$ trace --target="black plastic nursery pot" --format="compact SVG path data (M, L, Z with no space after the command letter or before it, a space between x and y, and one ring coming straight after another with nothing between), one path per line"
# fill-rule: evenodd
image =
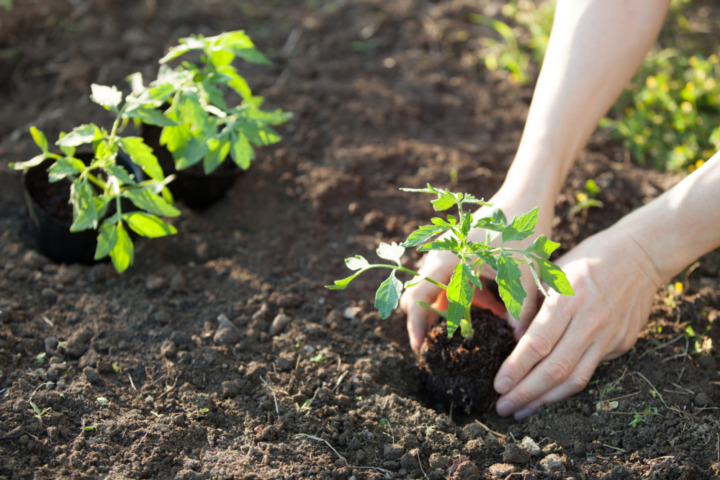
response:
M239 177L245 172L232 161L223 161L217 169L209 174L205 174L200 163L187 169L177 170L171 154L166 148L160 145L161 128L156 126L142 124L142 136L146 144L153 149L166 176L175 175L174 180L167 185L175 199L194 209L205 209L215 204L223 198L227 191L231 189Z
M70 193L70 183L67 179L54 183L48 182L47 169L53 163L52 159L45 162L24 172L23 177L24 195L30 219L30 229L37 248L44 255L58 263L79 263L89 265L96 263L94 256L97 244L97 230L89 230L78 232L70 232L73 216L72 207L69 203ZM136 179L143 179L142 170L125 155L118 153L118 164L134 175ZM76 157L83 161L90 160L92 153L77 153Z

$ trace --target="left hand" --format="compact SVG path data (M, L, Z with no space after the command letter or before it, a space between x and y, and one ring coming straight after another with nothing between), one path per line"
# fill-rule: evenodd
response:
M544 405L563 399L586 388L599 362L615 358L627 352L635 343L639 332L647 322L653 298L662 283L654 262L629 234L616 226L588 238L556 262L565 271L576 296L562 296L552 292L543 304L516 347L500 368L494 382L495 389L501 394L496 405L497 412L503 416L513 414L516 420L523 420Z

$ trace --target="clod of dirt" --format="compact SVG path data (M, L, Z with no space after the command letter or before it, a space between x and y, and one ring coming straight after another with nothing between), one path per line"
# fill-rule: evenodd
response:
M445 322L435 326L427 336L421 347L418 363L421 379L431 399L448 407L459 408L468 413L487 410L493 403L497 396L493 387L493 379L500 366L515 346L513 334L506 322L485 309L473 308L471 312L472 324L475 333L471 339L463 339L458 331L449 339Z

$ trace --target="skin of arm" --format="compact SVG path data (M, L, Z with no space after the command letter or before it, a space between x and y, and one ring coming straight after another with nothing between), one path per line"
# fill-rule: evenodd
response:
M566 270L576 292L576 297L550 296L537 311L537 292L528 295L520 322L514 325L519 344L498 372L494 387L502 395L497 404L498 413L523 419L543 404L564 398L584 388L598 362L621 355L634 344L637 334L647 320L652 297L660 284L717 243L718 221L708 231L682 214L697 203L719 205L711 186L697 178L702 170L716 174L718 160L714 159L659 203L653 202L606 231L588 239L557 262ZM667 11L669 0L558 0L553 29L518 151L501 188L489 202L504 210L509 218L539 205L541 211L537 232L549 235L555 201L575 158L602 117L635 73L658 33ZM419 300L431 303L439 291L425 283L407 290L400 302L407 315L411 346L417 350L433 317L415 303ZM657 213L672 204L681 225L693 224L697 240L687 240L672 233L667 241L682 252L665 261L656 264L667 252L658 253L659 243L648 242L671 229L681 232L670 223L670 217ZM447 255L427 255L419 273L446 282L457 260ZM629 278L643 279L626 286L622 281ZM628 312L618 317L616 309ZM622 288L635 295L623 295ZM693 190L686 185L701 186ZM585 304L596 307L591 311Z

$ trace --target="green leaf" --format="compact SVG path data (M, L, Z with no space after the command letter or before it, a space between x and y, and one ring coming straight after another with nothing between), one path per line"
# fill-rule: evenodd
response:
M220 68L231 64L235 57L232 51L226 50L214 50L210 52L210 58L211 62L216 68Z
M105 168L111 175L115 177L124 185L136 185L137 182L133 178L126 169L119 165L107 165Z
M117 111L117 108L122 101L122 92L118 90L115 86L105 86L92 83L91 88L91 100L109 110L113 111Z
M61 138L56 144L62 147L76 147L85 144L91 143L97 139L101 139L101 133L98 127L92 124L85 124L75 128L69 133Z
M16 162L10 163L10 167L16 170L25 170L39 165L43 163L48 157L44 154L40 154L28 160L23 162Z
M160 111L154 107L148 106L125 111L125 115L131 118L137 118L146 124L164 127L177 125L177 123L166 116Z
M464 272L463 274L470 282L473 285L482 291L483 286L482 282L477 275L472 265L464 262L460 264L462 267Z
M398 265L402 267L401 258L404 253L405 249L403 246L399 245L395 242L391 244L381 242L376 252L379 257L383 259L395 262Z
M457 205L456 199L452 195L445 193L446 194L439 195L439 197L431 202L435 211L443 211L451 208Z
M426 242L429 239L434 236L447 230L449 228L442 225L425 225L420 227L409 235L406 241L401 244L404 247L410 248L415 247Z
M49 150L48 143L46 137L43 132L34 126L33 125L30 129L31 136L36 144L44 154L47 154Z
M519 319L522 309L522 304L526 294L521 282L521 272L519 268L512 258L502 253L497 260L498 267L497 272L497 281L500 295L507 308L508 313L516 319Z
M207 149L203 162L204 171L206 175L212 173L227 157L229 153L231 145L229 138L229 133L221 133L218 137L210 138L206 141Z
M119 141L121 148L130 158L135 164L139 165L146 174L154 180L161 181L165 178L157 158L154 154L152 148L147 145L141 137L121 137Z
M61 158L56 160L56 162L49 167L48 172L50 182L56 182L68 176L71 176L79 174L85 169L85 165L79 160L71 157Z
M96 204L94 200L94 195L93 188L86 179L82 179L77 182L72 182L70 200L73 207L73 222L70 228L70 232L76 232L96 228L98 220L98 213Z
M367 269L363 269L348 277L338 280L334 281L333 285L326 285L326 288L332 290L342 290L346 288L350 282L365 271Z
M483 228L489 230L498 232L502 232L505 227L507 223L507 219L504 213L499 209L495 209L490 216L481 218L476 222L475 227L478 228Z
M172 217L180 215L180 211L165 200L160 196L146 189L136 189L134 188L123 191L123 196L131 200L134 205L147 212L161 216Z
M217 68L219 69L217 70L227 76L229 80L227 82L228 86L244 99L248 99L252 97L252 92L246 80L238 74L234 68L230 66Z
M99 260L109 255L115 246L117 239L117 233L116 226L110 221L106 219L101 225L99 229L99 234L97 240L97 245L94 257L95 260Z
M374 304L380 315L384 319L390 316L391 313L397 308L404 284L395 277L395 271L393 270L388 278L381 284L376 293L375 304Z
M161 145L164 145L171 152L176 164L176 167L180 170L184 169L196 164L202 160L205 154L207 147L205 142L201 141L191 133L190 128L186 125L177 125L163 128L160 140Z
M157 238L177 233L176 228L154 215L141 212L123 213L123 219L133 231L142 236L149 238Z
M447 297L449 301L456 302L466 308L469 307L472 301L473 293L473 287L467 274L467 270L463 267L463 263L459 263L455 268L455 271L449 282L447 290Z
M370 267L369 262L363 257L359 255L355 255L354 257L350 257L345 259L345 263L347 267L351 270L361 270Z
M512 223L502 231L502 238L503 242L523 240L531 235L537 223L539 210L537 207L532 210L524 214L514 218Z
M437 240L421 246L416 250L421 251L428 251L432 250L451 251L455 252L459 249L459 245L458 240L454 238L448 238Z
M259 146L268 146L279 142L283 138L271 128L256 122L247 122L245 125L244 132L251 144Z
M463 222L461 226L461 232L463 236L463 237L467 237L468 233L469 233L472 226L473 219L473 215L469 213L467 213L463 218Z
M191 50L190 46L185 44L182 44L171 47L168 52L168 53L159 60L159 63L162 64L166 63L176 58L177 58ZM183 39L179 39L182 41Z
M539 274L542 280L551 288L557 292L564 295L575 295L571 285L564 272L555 264L546 260L537 262Z
M114 267L118 273L124 272L134 261L134 247L132 241L122 223L118 223L116 227L116 242L109 254Z
M247 170L250 166L255 157L253 149L247 137L241 133L237 133L233 132L231 135L231 143L230 154L233 161L243 170Z
M560 246L560 244L552 241L544 235L541 235L536 238L532 244L528 247L527 252L537 255L544 259L548 259L553 252Z
M454 334L457 329L461 324L465 316L466 311L466 307L459 303L453 301L449 301L447 310L445 315L447 320L447 325L448 335L450 338Z

